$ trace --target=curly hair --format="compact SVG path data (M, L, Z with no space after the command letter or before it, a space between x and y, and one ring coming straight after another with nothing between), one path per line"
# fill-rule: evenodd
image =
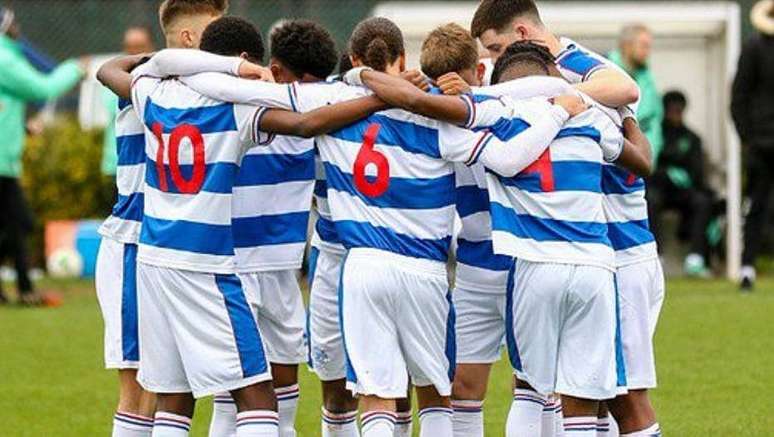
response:
M523 41L514 43L507 47L503 55L496 62L492 76L491 83L496 84L500 82L503 74L510 69L516 66L529 66L546 74L550 74L550 67L555 64L555 58L546 47L542 46L531 41Z
M298 77L309 74L317 78L323 79L330 75L336 67L338 60L338 55L334 41L330 33L320 24L307 20L298 19L284 22L272 30L270 36L270 56L278 60L294 74Z
M388 19L381 17L373 17L360 22L354 30L350 40L349 47L350 54L360 59L365 65L379 71L383 71L405 53L403 35L397 25Z
M226 17L222 17L209 24L202 34L202 38L200 46L201 50L225 56L238 56L243 53L247 53L249 61L258 63L262 62L264 54L264 47L262 38L260 33L253 24L242 18L230 16Z

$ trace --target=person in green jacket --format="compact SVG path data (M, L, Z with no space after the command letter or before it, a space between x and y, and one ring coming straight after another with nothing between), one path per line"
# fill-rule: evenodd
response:
M16 272L20 301L27 304L38 304L41 298L34 291L27 273L28 267L27 261L26 238L32 227L33 219L19 183L22 167L22 156L25 139L25 115L27 102L42 101L61 96L74 87L83 77L84 71L79 62L72 60L63 63L48 75L41 73L32 66L25 57L18 41L20 30L10 9L0 8L0 241L1 257L7 255L13 259ZM8 302L5 295L0 291L0 303Z
M636 82L640 90L640 99L637 113L637 117L641 128L652 145L652 150L654 163L658 161L659 154L663 147L662 127L663 113L663 107L661 97L657 89L655 81L648 65L648 61L651 53L653 38L652 34L648 28L641 24L631 24L624 27L619 37L619 48L609 53L608 58L627 72Z

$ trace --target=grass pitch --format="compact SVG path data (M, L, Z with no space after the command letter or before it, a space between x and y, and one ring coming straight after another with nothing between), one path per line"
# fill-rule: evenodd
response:
M652 394L662 428L666 436L769 436L774 428L774 399L771 395L774 380L774 280L762 280L752 295L740 295L733 284L723 281L672 280L668 283L666 300L657 334L656 343L660 388ZM117 380L113 372L102 370L102 322L92 283L83 281L47 282L43 286L61 290L65 298L65 305L56 309L30 309L15 307L0 307L0 436L109 436L116 399ZM493 373L485 409L487 436L502 436L510 398L510 370L503 359ZM297 424L299 436L319 436L320 388L315 376L303 368L300 373L302 392ZM192 431L192 436L206 436L212 404L207 400L199 403Z

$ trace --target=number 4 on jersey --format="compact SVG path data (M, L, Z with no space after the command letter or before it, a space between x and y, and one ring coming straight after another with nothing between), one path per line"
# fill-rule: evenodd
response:
M551 160L550 149L546 149L538 159L522 171L526 174L531 173L538 173L540 180L541 190L545 192L550 192L555 190L555 183L552 164Z
M389 163L385 155L373 149L381 127L377 122L369 125L364 136L364 140L354 163L353 173L355 186L359 192L363 193L366 197L378 197L384 194L388 190L390 179L390 170ZM377 170L376 179L370 182L366 176L366 167L370 164L374 164Z

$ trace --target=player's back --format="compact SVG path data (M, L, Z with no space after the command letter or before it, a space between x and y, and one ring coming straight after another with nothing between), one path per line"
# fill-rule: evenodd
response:
M133 108L130 101L123 99L119 99L119 111L116 117L116 137L117 155L116 184L118 197L110 215L100 227L100 234L114 239L123 243L136 244L139 238L144 205L143 188L145 169L145 143L144 128Z
M412 257L443 261L447 259L451 238L455 200L455 181L453 165L443 158L439 122L401 110L388 110L373 115L361 121L319 139L320 152L324 162L328 188L328 198L335 226L342 241L347 248L363 247L374 248Z
M241 272L270 271L300 268L307 237L308 223L315 180L315 165L314 140L287 136L276 136L268 146L250 149L243 159L234 190L233 204L235 245L237 269Z
M202 96L175 79L159 81L147 78L139 78L133 88L133 99L146 130L146 145L145 214L143 219L138 259L147 263L182 269L220 273L232 273L234 269L234 240L232 230L232 194L242 158L248 147L260 141L255 136L253 126L259 115L254 107L221 102Z
M495 251L530 261L592 265L612 269L614 264L613 251L609 240L603 204L602 179L603 149L620 150L622 138L618 129L611 119L598 108L592 108L568 121L543 155L535 162L515 177L509 178L488 174ZM519 121L515 120L493 128L496 135L506 135L510 132L519 131Z

